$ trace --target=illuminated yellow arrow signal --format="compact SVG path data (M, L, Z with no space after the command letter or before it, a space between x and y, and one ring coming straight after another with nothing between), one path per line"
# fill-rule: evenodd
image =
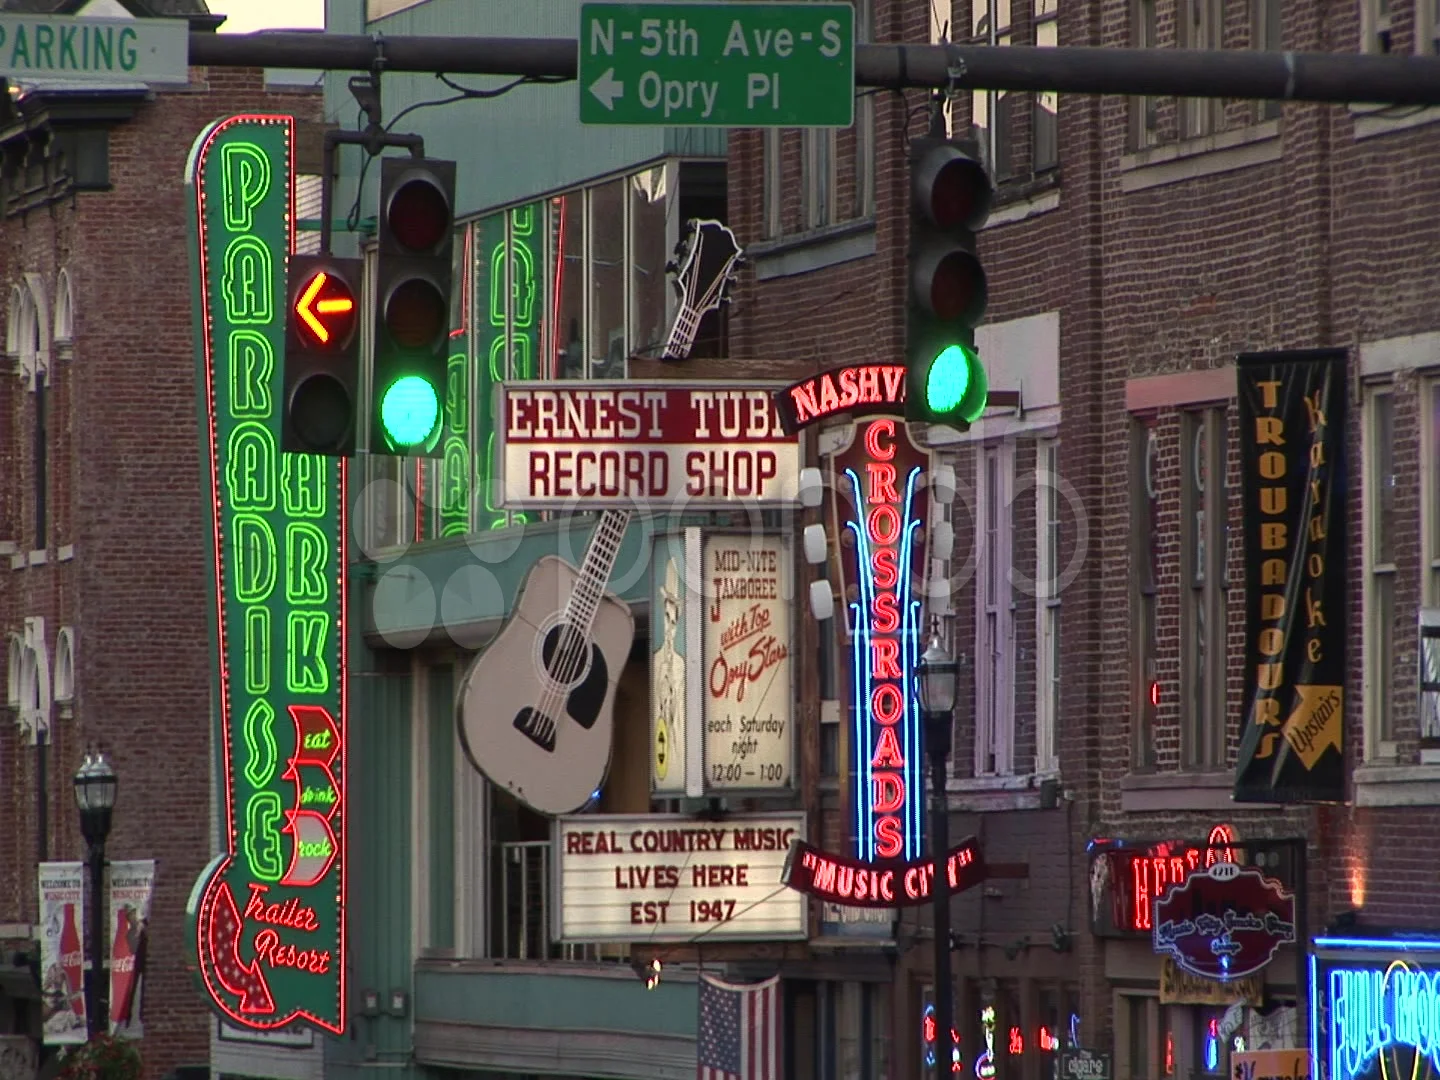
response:
M350 315L354 309L354 299L348 295L334 296L316 300L331 278L323 271L318 271L306 287L295 306L295 311L321 344L329 343L332 331L318 315ZM337 279L334 284L339 289L344 290L344 285Z

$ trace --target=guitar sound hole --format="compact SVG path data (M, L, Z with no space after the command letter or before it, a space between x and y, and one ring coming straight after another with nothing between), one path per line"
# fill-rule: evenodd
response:
M563 687L572 687L581 682L589 667L590 644L586 638L569 625L562 624L548 630L542 645L542 659L546 672L553 681Z

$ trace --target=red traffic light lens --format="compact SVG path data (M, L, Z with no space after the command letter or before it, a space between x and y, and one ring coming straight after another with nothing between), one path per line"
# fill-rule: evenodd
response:
M448 329L448 306L437 285L424 278L411 278L400 283L391 291L385 306L385 326L392 341L399 347L409 349L430 349L435 347Z
M301 381L292 392L289 407L289 417L299 442L314 453L337 453L347 444L353 422L354 405L347 390L340 380L327 373L317 373Z
M916 274L925 275L916 284L920 295L934 314L948 323L975 325L984 314L989 298L989 289L985 281L985 270L974 256L959 247L933 252L916 267Z
M442 243L451 227L451 208L443 191L427 177L418 176L405 181L392 194L387 211L387 221L390 231L396 242L409 250L419 252L433 250Z
M355 326L357 307L349 285L340 278L323 270L317 270L304 281L294 295L293 315L296 332L311 348L326 349L339 349L345 347Z
M936 223L943 228L968 226L988 214L991 197L989 180L981 166L968 158L956 157L944 165L937 174L932 191L931 205Z

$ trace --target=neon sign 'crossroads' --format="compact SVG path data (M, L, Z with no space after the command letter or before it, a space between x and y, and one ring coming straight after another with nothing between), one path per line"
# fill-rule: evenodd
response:
M858 749L855 801L858 853L861 860L915 859L921 854L920 718L914 694L910 693L918 655L920 600L911 591L921 523L916 506L917 487L923 470L923 455L911 445L900 421L886 416L861 424L855 437L862 453L855 465L837 462L850 486L852 501L846 527L853 536L857 598L850 606L852 619L855 744Z
M215 633L226 817L225 851L201 874L190 903L199 978L212 1005L231 1023L262 1030L301 1022L338 1034L344 1030L345 924L344 461L320 456L280 453L277 403L283 330L274 298L283 293L293 218L293 120L282 116L238 116L213 124L195 141L187 177L193 194L202 447L209 466L215 566Z

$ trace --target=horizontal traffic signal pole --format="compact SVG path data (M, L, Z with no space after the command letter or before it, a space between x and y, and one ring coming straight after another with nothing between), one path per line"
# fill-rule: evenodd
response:
M946 88L1131 95L1163 95L1399 105L1440 105L1440 57L1230 50L1126 49L1122 48L929 45L861 45L856 47L855 78L858 86L895 89ZM318 32L263 32L243 35L190 34L190 62L196 65L411 72L574 79L577 71L577 41L568 39L337 35Z

